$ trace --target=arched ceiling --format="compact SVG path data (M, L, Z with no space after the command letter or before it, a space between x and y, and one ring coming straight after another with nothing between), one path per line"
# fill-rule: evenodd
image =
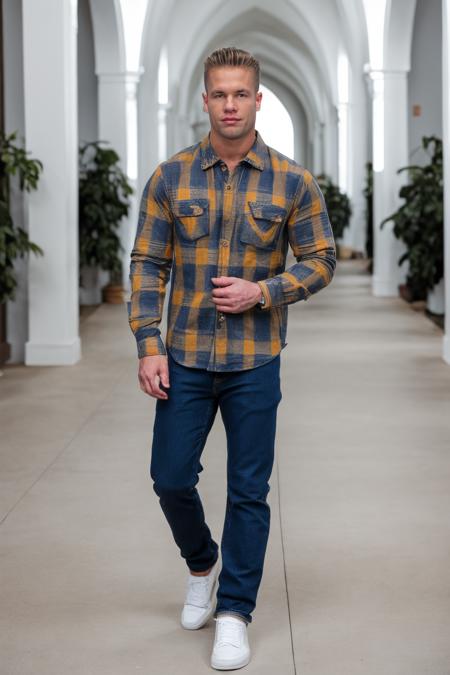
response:
M385 52L384 67L388 70L392 70L409 71L411 62L411 50L416 4L416 0L387 0L385 20Z
M90 0L90 5L94 35L95 69L97 74L117 73L126 70L125 49L121 11L119 0Z
M248 49L251 42L254 46L253 50L263 65L267 62L275 63L278 54L278 68L283 69L289 68L296 73L295 82L303 81L303 88L308 87L310 95L315 99L317 112L321 109L319 90L325 91L328 98L335 98L335 78L330 77L326 65L326 61L316 44L314 52L311 43L312 34L308 30L304 23L300 34L281 18L281 13L274 14L273 6L268 10L253 6L247 8L230 3L237 10L231 18L227 7L223 21L219 20L217 13L211 13L202 25L202 34L210 37L202 44L196 32L192 43L186 46L184 57L173 64L173 80L180 83L178 103L181 110L186 110L191 96L202 76L204 56L222 44L241 44ZM170 39L169 41L169 59L170 57Z

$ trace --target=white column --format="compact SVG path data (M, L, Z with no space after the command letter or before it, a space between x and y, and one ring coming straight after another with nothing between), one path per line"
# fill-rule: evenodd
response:
M136 229L138 213L138 204L140 196L137 192L138 164L137 156L138 150L138 137L137 104L138 86L142 70L138 72L97 73L98 81L98 117L99 139L107 142L119 154L121 167L134 191L130 199L130 208L128 217L123 219L120 229L120 239L124 249L122 257L123 285L128 289L129 260Z
M323 141L324 131L324 124L316 119L314 124L312 146L312 171L314 175L322 174L324 171L324 145Z
M444 159L444 275L445 281L445 332L443 340L443 357L445 362L450 364L450 149L450 36L450 0L443 0L443 137Z
M336 106L330 106L328 112L324 127L324 171L332 180L336 184L338 184L338 112Z
M44 168L37 192L31 193L28 199L29 238L40 245L45 253L43 257L29 256L29 340L26 345L25 358L26 365L67 365L76 363L80 357L78 290L78 153L77 122L77 0L23 0L24 82L26 147L43 162Z
M372 287L375 296L398 296L398 284L403 282L406 276L405 263L399 268L397 261L406 248L393 234L393 222L388 222L380 230L380 224L383 219L396 211L401 202L398 196L400 186L408 179L405 173L397 175L397 170L408 164L408 126L407 71L371 71L371 76L373 91L373 153L374 175L374 251Z

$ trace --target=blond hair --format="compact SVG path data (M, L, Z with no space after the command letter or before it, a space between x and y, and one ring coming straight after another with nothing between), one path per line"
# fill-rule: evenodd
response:
M221 67L244 67L254 70L254 77L256 92L259 88L260 78L260 68L258 60L248 52L234 47L225 47L215 51L207 57L204 63L204 78L205 90L207 90L207 76L210 70Z

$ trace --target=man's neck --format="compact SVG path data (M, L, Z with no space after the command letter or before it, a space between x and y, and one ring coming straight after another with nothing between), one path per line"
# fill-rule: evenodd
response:
M216 155L223 160L230 170L233 170L238 163L246 156L253 145L256 137L256 133L254 129L249 132L245 137L238 139L222 140L212 129L210 133L210 141Z

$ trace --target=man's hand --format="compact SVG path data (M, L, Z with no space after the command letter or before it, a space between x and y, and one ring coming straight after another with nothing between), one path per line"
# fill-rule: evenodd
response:
M213 283L219 287L212 291L212 298L218 311L233 313L240 313L256 305L261 300L261 288L257 283L239 278L222 276L220 277L211 279Z
M160 399L168 399L167 393L160 388L160 384L167 388L170 387L169 379L168 362L167 356L158 355L146 356L139 359L139 369L138 376L141 390L153 397Z

